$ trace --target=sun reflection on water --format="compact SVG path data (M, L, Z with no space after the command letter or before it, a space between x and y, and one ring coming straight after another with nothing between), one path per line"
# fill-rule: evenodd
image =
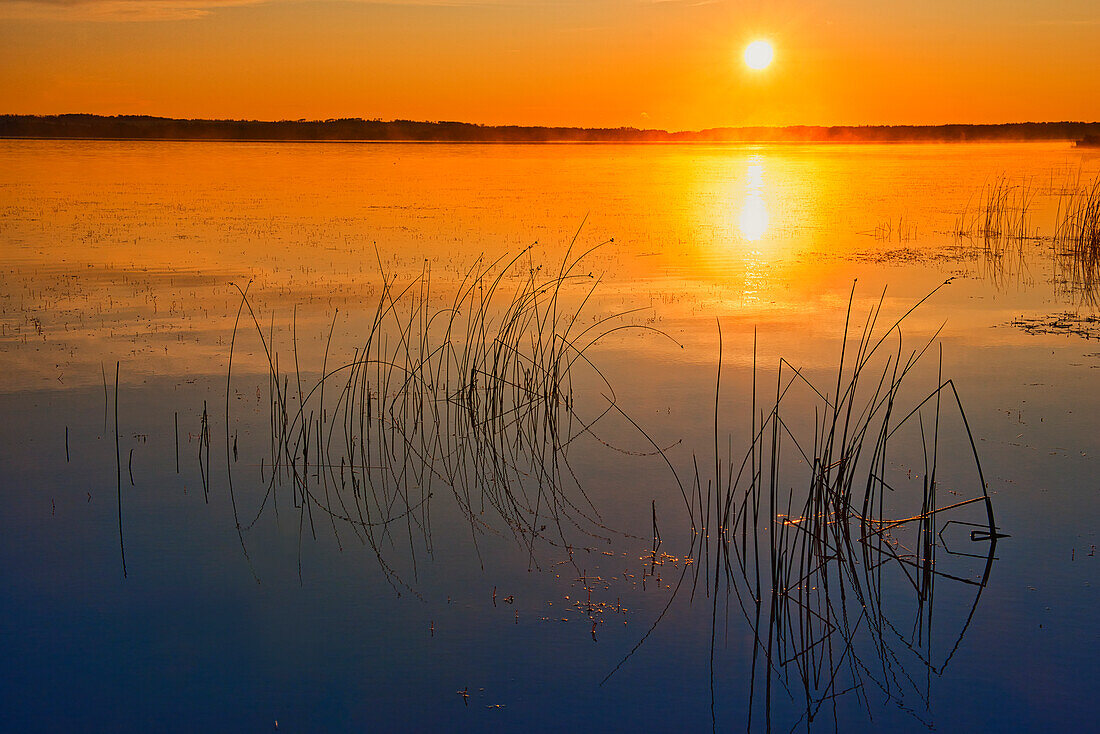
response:
M767 230L769 219L769 214L763 193L764 186L763 173L763 167L759 156L753 156L746 175L746 191L738 221L738 225L742 236L748 241L753 242L759 241Z
M740 232L745 239L751 242L756 242L765 234L768 224L768 210L763 198L758 194L751 193L746 195L738 220Z

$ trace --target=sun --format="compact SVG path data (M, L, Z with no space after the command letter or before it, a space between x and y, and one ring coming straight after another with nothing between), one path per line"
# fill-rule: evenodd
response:
M768 67L771 63L774 56L774 52L770 42L763 40L758 40L749 44L744 51L744 60L747 66L754 70L762 70Z

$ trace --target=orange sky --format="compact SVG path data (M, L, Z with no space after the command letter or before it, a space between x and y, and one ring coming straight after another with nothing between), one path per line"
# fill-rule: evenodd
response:
M68 112L147 114L181 117L280 119L347 117L453 120L487 123L648 127L690 129L727 125L852 124L1100 120L1100 3L1095 0L863 0L743 2L723 0L340 0L0 0L0 112L42 114ZM773 41L776 60L765 72L749 72L740 61L742 48L757 37Z

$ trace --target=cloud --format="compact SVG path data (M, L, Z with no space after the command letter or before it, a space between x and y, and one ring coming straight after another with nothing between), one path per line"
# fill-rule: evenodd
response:
M0 0L0 18L69 21L138 21L181 20L202 17L219 8L266 3L270 0Z
M264 5L286 0L0 0L0 19L41 19L67 21L143 21L192 19L209 15L221 8L249 5ZM583 6L588 0L342 0L346 2L377 5L459 7L559 5ZM719 0L634 0L640 4L675 3L705 4Z
M1100 19L1049 19L1039 20L1037 24L1052 26L1087 26L1100 25Z
M222 8L271 4L288 0L0 0L0 19L26 19L68 21L146 21L183 20L204 17ZM592 0L341 0L345 2L376 5L458 7L563 5L582 6ZM690 6L712 4L723 0L633 0L640 5L656 5L673 4Z

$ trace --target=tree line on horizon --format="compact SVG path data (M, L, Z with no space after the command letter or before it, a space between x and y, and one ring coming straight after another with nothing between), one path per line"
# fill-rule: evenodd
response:
M0 138L75 138L156 140L351 141L483 142L515 142L538 143L563 142L902 142L911 141L944 142L1041 140L1079 140L1100 135L1100 122L1034 122L991 124L729 127L677 132L629 127L601 128L495 125L440 121L342 119L265 121L249 120L182 119L137 115L104 116L87 114L37 115L7 115L0 115Z

